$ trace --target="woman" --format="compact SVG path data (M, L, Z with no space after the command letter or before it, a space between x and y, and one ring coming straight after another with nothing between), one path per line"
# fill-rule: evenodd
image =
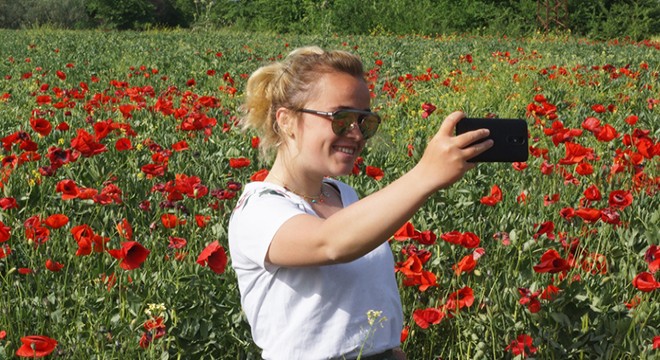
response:
M264 359L406 359L399 347L403 323L401 305L394 273L394 260L387 241L396 230L406 222L431 194L454 183L473 165L466 160L492 147L492 141L468 146L489 134L484 129L453 137L455 124L463 117L461 113L450 114L430 141L420 162L407 173L383 189L359 201L352 187L332 178L349 174L368 138L374 135L381 120L378 115L370 111L370 95L361 61L355 55L342 51L325 51L314 46L294 50L284 61L262 67L252 74L247 84L243 125L258 132L264 153L275 152L274 162L264 182L247 183L229 222L229 241L232 263L238 278L242 305L252 330L254 341L262 350ZM374 323L373 314L380 314Z

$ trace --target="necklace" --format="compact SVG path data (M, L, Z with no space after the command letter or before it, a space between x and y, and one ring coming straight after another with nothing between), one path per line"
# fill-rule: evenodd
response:
M284 189L290 192L295 194L300 197L312 204L319 203L323 203L328 196L323 190L323 187L321 190L319 194L315 196L311 196L300 193L293 190L288 187L289 186L283 185Z
M302 198L306 201L312 204L323 203L329 196L325 193L323 189L324 187L322 182L321 190L319 194L315 196L312 196L300 193L292 189L282 181L276 177L271 174L270 176L282 184L283 188L288 191Z

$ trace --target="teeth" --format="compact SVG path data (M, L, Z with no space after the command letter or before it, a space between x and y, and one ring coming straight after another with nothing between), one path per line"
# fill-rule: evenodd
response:
M353 148L343 147L337 147L337 150L344 153L351 155L355 154L354 153L354 149Z

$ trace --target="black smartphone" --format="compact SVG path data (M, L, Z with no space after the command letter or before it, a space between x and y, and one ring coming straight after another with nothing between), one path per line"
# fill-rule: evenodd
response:
M481 142L491 138L494 142L493 146L484 152L469 160L471 162L523 162L527 161L529 152L528 143L528 131L527 122L523 119L475 118L463 118L456 124L456 135L475 130L485 128L489 129L490 133L488 137L479 141Z

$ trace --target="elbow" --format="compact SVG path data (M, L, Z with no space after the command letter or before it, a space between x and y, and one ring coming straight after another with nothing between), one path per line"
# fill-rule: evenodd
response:
M349 250L336 245L337 244L331 244L326 246L324 251L328 264L338 264L347 263L358 259L361 255L353 253Z

